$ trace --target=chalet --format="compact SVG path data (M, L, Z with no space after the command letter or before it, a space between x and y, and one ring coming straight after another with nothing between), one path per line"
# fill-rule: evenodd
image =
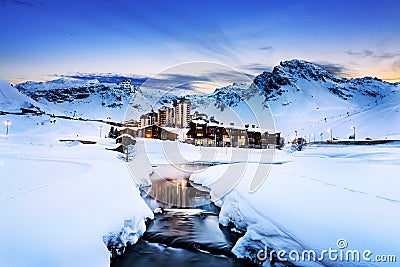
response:
M120 143L125 146L131 145L135 145L136 141L134 137L135 136L133 136L129 134L125 133L116 138L116 143Z
M230 126L226 127L226 131L228 136L226 140L224 140L224 146L228 145L235 147L247 147L248 145L248 140L247 129L245 128L235 127L234 123L230 123Z
M226 128L219 124L215 122L208 122L202 119L193 119L189 124L189 130L187 134L187 138L189 138L195 145L208 146L232 146L232 142L231 137L232 131L228 132Z
M272 148L281 146L281 139L280 132L273 133L269 133L268 131L261 134L261 148Z
M259 128L255 127L255 125L252 125L252 127L247 128L248 146L250 148L261 148L261 132Z
M129 120L124 122L123 121L123 125L126 127L138 127L140 126L140 122L139 122L135 120Z
M280 132L272 133L270 133L252 125L252 127L247 129L248 143L248 147L255 148L272 148L279 147L281 144L281 139Z
M222 146L223 144L223 134L224 130L223 127L218 124L218 123L211 122L207 124L206 131L206 135L207 139L206 141L208 146Z
M151 125L143 127L137 130L137 136L139 137L156 139L163 140L167 140L174 141L178 139L178 134L170 131L157 125Z
M136 131L130 128L126 128L128 127L124 128L120 130L119 131L119 136L123 135L124 134L128 134L132 136L132 137L136 137L137 135Z
M193 144L198 145L204 145L204 142L207 137L207 123L205 120L199 119L193 119L189 124L189 128L190 128L187 134L187 138L193 141Z

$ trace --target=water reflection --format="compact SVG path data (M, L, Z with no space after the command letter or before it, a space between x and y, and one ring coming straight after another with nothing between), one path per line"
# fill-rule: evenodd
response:
M179 168L169 165L162 165L154 169L154 173L150 176L152 183L151 188L147 188L145 199L152 209L161 206L164 208L188 208L201 207L210 204L210 194L208 189L192 183L189 178L192 173L203 170L206 166L188 165L179 166Z

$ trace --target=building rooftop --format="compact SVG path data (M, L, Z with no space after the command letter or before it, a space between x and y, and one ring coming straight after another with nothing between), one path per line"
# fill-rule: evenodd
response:
M135 138L131 135L127 133L125 133L121 135L116 138L116 139L120 139L124 137L127 137L134 140Z
M196 124L202 124L200 125L206 124L208 123L204 120L196 119L191 121Z
M209 125L207 126L213 127L217 127L221 126L219 123L211 122L207 124Z

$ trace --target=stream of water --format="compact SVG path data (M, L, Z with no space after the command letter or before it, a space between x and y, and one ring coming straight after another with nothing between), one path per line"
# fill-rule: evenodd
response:
M205 166L196 166L191 165L176 167L166 165L157 167L151 177L152 185L143 189L142 196L152 209L162 207L164 212L155 215L155 219L149 223L146 233L136 244L127 248L122 256L112 258L111 265L117 267L134 266L145 266L149 267L162 266L214 266L218 267L239 266L252 266L253 264L235 258L231 251L236 242L241 235L219 225L218 218L219 209L210 200L209 190L204 187L191 183L188 178L194 172L203 170Z

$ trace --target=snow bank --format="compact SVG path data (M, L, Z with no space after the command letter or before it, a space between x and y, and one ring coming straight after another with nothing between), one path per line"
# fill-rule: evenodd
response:
M124 232L123 243L133 242L145 231L145 218L152 218L153 214L141 197L136 184L133 180L125 163L117 158L117 153L104 149L115 147L115 140L97 137L99 132L97 123L58 120L51 124L46 117L7 116L3 118L12 120L9 136L0 135L0 209L2 219L0 223L0 266L109 266L109 251L103 241L103 236L111 232ZM77 134L80 139L97 141L96 145L83 145L69 146L57 140L77 138Z
M245 174L239 184L217 203L221 206L220 223L224 225L232 223L241 229L246 230L246 234L237 243L232 251L239 257L256 257L257 252L265 247L278 251L282 249L286 251L296 250L300 252L311 249L316 251L317 255L330 248L338 249L336 242L340 239L345 239L349 250L372 251L372 258L378 255L400 255L400 235L396 228L400 217L400 194L397 189L399 182L396 177L400 169L400 151L397 146L340 146L314 147L289 155L284 152L277 152L276 160L292 158L284 164L273 165L267 180L260 189L253 194L249 193L249 187L257 166L253 163L247 164ZM211 187L213 193L213 183L223 175L222 166L213 166L202 172L191 175L191 180ZM369 266L380 265L376 262L367 262L362 260L359 262L333 261L324 256L323 265L328 266ZM318 262L293 262L298 265L313 266ZM396 263L379 263L383 266L396 266Z

